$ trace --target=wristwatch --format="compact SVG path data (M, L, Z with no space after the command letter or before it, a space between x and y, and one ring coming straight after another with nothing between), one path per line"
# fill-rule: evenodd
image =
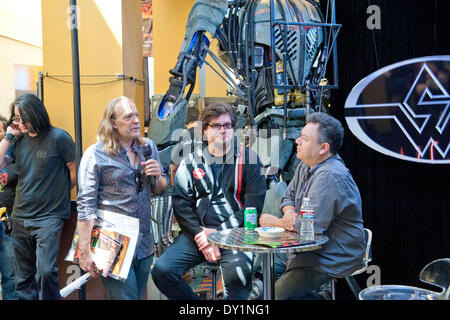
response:
M7 138L9 142L12 143L12 142L15 137L12 133L6 133L5 136L6 140Z

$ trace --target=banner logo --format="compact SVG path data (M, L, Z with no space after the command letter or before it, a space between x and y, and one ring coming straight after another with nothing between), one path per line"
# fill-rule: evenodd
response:
M450 67L450 55L424 57L407 60L382 68L363 79L352 89L345 103L345 116L347 124L354 135L365 144L375 150L386 155L400 159L422 163L441 164L450 164L450 134L448 128L450 116L450 85L449 81Z

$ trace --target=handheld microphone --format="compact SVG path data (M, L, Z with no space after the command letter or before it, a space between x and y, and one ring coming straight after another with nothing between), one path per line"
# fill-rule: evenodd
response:
M142 147L142 154L145 160L146 161L150 159L151 159L152 154L152 150L149 144L144 144ZM149 176L150 180L151 186L155 186L156 185L155 178L154 176Z

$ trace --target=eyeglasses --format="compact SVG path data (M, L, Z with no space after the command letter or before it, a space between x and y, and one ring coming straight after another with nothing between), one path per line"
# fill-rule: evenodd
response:
M137 169L134 169L134 173L136 185L136 193L140 193L143 189L143 183L141 179L141 171Z
M214 130L218 130L222 127L226 130L232 129L233 125L231 122L227 122L227 123L220 124L218 123L208 124L208 126L212 128Z

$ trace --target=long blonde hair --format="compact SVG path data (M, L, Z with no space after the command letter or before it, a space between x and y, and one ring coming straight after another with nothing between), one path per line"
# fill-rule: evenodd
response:
M115 120L116 112L116 107L122 103L130 105L134 105L134 102L127 97L121 96L110 101L104 111L103 116L98 129L97 136L97 141L104 143L103 147L104 151L111 155L117 155L120 150L119 136L116 130L113 125L113 120ZM136 140L139 146L145 142L143 138L140 137Z

